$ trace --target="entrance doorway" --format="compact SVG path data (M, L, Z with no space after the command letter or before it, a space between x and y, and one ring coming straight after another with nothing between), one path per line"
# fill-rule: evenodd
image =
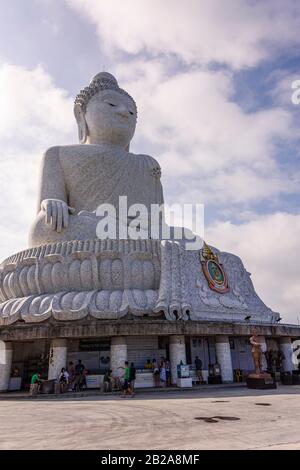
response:
M23 389L29 389L32 375L39 371L44 379L48 377L49 358L50 342L44 339L32 341L20 342L14 342L12 365L13 374L15 379L19 377L18 388L19 386ZM13 383L17 383L16 379Z

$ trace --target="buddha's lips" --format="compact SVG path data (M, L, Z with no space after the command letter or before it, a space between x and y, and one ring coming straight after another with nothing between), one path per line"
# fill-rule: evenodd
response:
M128 119L129 117L129 115L124 115L120 113L116 113L117 116L124 119Z

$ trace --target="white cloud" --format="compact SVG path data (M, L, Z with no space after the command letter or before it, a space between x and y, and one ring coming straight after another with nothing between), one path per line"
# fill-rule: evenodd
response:
M299 137L299 129L290 110L280 105L250 113L234 102L234 92L233 79L235 70L255 65L299 43L298 27L300 16L300 4L292 0L287 2L271 1L261 2L228 0L224 9L224 2L216 0L209 1L191 0L185 2L173 0L147 2L142 0L112 0L108 2L96 0L67 0L68 4L95 24L98 32L101 51L105 46L112 59L112 71L116 73L121 85L130 91L136 99L140 113L139 125L133 147L135 151L154 153L162 165L166 192L174 203L174 197L181 200L220 204L254 203L299 191L300 172L278 164L276 152L278 141L291 142ZM216 62L231 68L214 71L207 66ZM118 51L133 55L123 58Z
M154 55L166 55L175 54L181 60L189 64L207 64L215 62L226 64L235 69L252 66L267 58L272 54L279 53L288 46L300 45L299 29L300 4L293 0L283 2L279 0L268 0L263 2L247 0L185 0L154 0L150 2L146 0L66 0L69 5L85 15L96 25L102 46L108 50L117 49L132 54L144 52Z
M229 222L217 222L206 228L206 241L224 251L232 252L241 257L247 270L252 273L252 280L258 293L266 304L282 315L285 322L295 323L300 312L300 290L299 286L300 272L299 254L300 250L300 216L286 213L278 213L271 215L261 216L240 225L235 225Z
M0 68L0 102L1 120L3 123L0 128L0 137L2 142L9 141L10 146L20 146L21 141L26 145L38 147L49 144L49 140L55 135L58 139L64 138L66 134L71 131L72 122L70 118L72 115L71 98L68 99L66 91L56 88L51 77L39 66L32 70L26 70L25 68L9 64L2 64Z
M234 101L234 70L255 65L299 43L298 25L300 17L300 4L293 1L285 2L284 9L281 2L273 1L260 2L228 0L224 9L224 2L216 0L209 1L191 0L185 2L173 0L147 2L142 0L112 0L108 2L96 0L67 0L68 4L95 24L98 32L101 51L105 46L112 59L111 71L115 72L122 86L132 93L138 104L140 118L135 140L132 147L134 151L153 154L161 162L166 195L172 200L193 201L222 205L255 203L276 198L282 194L299 193L300 172L287 166L283 167L277 160L277 142L292 144L294 139L299 138L299 128L293 118L293 112L281 104L254 112L247 112ZM214 71L208 65L216 62L231 68ZM124 58L117 51L133 54Z
M1 189L0 210L1 215L0 224L0 260L26 247L29 227L35 214L38 188L39 162L43 153L47 147L60 143L74 142L75 132L74 120L72 116L72 101L63 90L56 88L50 76L40 67L30 70L10 64L1 64L0 69L0 139L1 143L0 152L0 185Z
M290 194L299 191L300 172L287 168L283 169L276 159L277 144L279 140L291 142L298 137L298 130L289 111L278 106L272 108L250 113L244 110L232 100L233 90L233 78L231 73L224 71L198 70L182 71L170 76L162 61L145 62L141 60L131 62L130 67L126 63L114 68L122 86L129 90L137 100L140 117L133 149L142 152L154 153L162 165L167 194L180 200L228 205L238 203L255 202L274 197L282 193ZM173 188L176 180L176 192Z

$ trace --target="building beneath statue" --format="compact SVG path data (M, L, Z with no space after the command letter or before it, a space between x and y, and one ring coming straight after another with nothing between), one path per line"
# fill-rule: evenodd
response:
M184 377L178 377L178 366L190 364L192 380L196 381L194 366L196 357L201 360L203 380L211 382L239 380L254 369L249 341L254 326L264 350L273 352L272 366L284 372L292 372L292 343L300 337L300 327L280 324L280 315L267 307L255 292L251 279L240 258L232 254L223 252L204 243L201 249L188 250L184 241L172 236L168 239L150 239L145 230L140 238L112 237L105 239L97 237L98 207L107 203L117 208L121 197L126 196L131 207L137 204L147 209L164 203L160 167L154 158L143 154L137 155L129 152L129 144L134 134L137 114L135 102L118 84L115 78L107 73L100 73L76 97L74 109L79 131L80 144L54 147L47 150L43 157L39 201L39 210L30 232L29 248L6 259L0 266L0 391L28 385L32 375L39 369L51 380L57 379L62 368L80 359L88 371L87 384L98 388L102 375L109 369L116 373L127 360L134 363L137 370L136 387L153 386L152 372L144 364L164 357L170 361L172 383L182 385ZM122 230L132 224L132 215L123 221ZM120 214L116 211L116 217L120 223ZM139 226L146 225L146 217Z
M119 367L124 367L125 360L134 363L137 370L136 388L154 386L152 370L146 367L147 362L151 363L154 358L159 365L162 356L170 361L172 384L178 384L178 364L189 364L193 384L197 384L195 365L196 356L202 361L202 375L205 382L212 383L242 381L254 369L249 342L250 326L245 323L207 322L175 322L171 326L168 320L125 320L110 322L92 321L64 322L58 325L54 320L37 325L27 325L21 322L11 328L1 328L1 336L5 350L5 364L0 365L0 391L28 388L31 376L39 370L45 378L58 379L62 367L66 367L71 360L75 366L80 359L88 371L87 388L99 388L105 373L109 368L116 374ZM259 332L259 338L266 351L272 350L274 360L271 372L291 372L295 367L292 361L292 342L300 336L299 328L286 325L261 325L256 327ZM17 369L21 380L17 380L11 374ZM220 369L220 373L215 373L216 366ZM266 361L263 369L268 368Z
M204 381L211 383L241 381L254 369L249 339L254 328L265 353L263 367L273 373L290 372L296 367L292 364L293 342L300 337L300 327L278 323L278 315L265 306L255 292L249 276L238 257L221 253L205 244L200 251L187 253L176 241L165 242L151 240L96 240L82 242L77 241L34 247L9 258L1 264L0 340L2 340L2 364L0 368L0 390L4 390L28 386L32 374L38 370L50 379L57 379L61 369L72 361L75 365L80 358L88 372L87 387L98 387L106 371L110 369L115 373L121 372L125 360L134 363L137 370L136 387L148 387L154 385L151 369L144 369L145 362L155 359L158 365L162 356L171 362L171 384L178 384L178 364L190 364L191 382L196 383L195 358L199 358L202 363ZM11 371L20 370L20 378L10 380Z

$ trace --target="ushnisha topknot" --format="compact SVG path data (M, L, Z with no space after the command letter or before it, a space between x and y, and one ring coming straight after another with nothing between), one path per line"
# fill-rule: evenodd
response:
M92 78L89 85L80 91L76 97L74 103L74 109L78 104L85 112L89 100L100 90L113 90L117 92L127 96L131 99L134 105L137 110L136 104L132 97L124 90L120 88L117 81L113 75L107 72L100 72Z

